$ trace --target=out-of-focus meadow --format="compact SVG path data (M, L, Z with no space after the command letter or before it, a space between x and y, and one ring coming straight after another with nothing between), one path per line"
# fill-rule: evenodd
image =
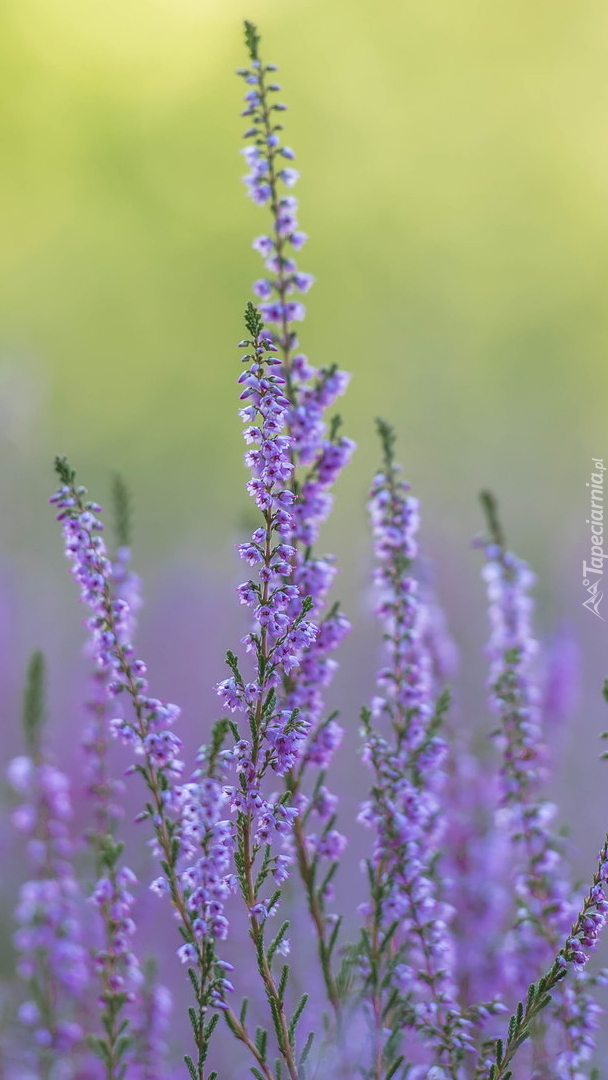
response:
M54 453L65 453L95 496L107 505L111 474L118 468L132 489L135 512L135 563L144 575L147 607L142 619L142 648L152 656L160 694L186 703L193 746L216 711L211 685L223 675L223 654L243 625L231 587L241 576L233 546L250 522L235 387L242 311L261 267L250 240L267 229L265 211L248 202L241 182L242 86L232 72L244 62L242 19L260 24L265 57L279 64L288 136L300 169L301 225L310 236L300 265L317 276L300 341L314 363L337 362L354 376L342 410L346 432L360 447L342 482L323 546L337 553L344 570L338 590L355 625L332 696L355 733L357 705L369 695L378 652L366 583L370 559L363 502L378 457L372 419L379 413L396 424L405 472L423 503L422 540L461 653L461 720L489 727L483 696L484 597L470 537L482 527L476 493L490 485L499 499L509 543L538 570L539 633L561 626L582 655L580 690L563 743L560 798L581 852L577 871L587 873L608 821L608 766L597 763L607 640L606 624L582 608L581 561L589 552L586 522L591 455L608 458L608 303L607 10L598 2L439 0L237 0L5 0L0 10L0 449L0 695L6 753L19 749L17 715L22 673L29 650L42 643L51 663L51 712L62 735L76 732L86 669L80 657L81 613L61 562L60 539L48 505Z

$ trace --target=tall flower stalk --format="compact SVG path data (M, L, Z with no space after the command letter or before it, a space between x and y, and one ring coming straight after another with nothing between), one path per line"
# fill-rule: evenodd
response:
M9 782L22 801L12 814L13 825L27 840L26 849L31 876L21 888L15 914L18 927L14 941L18 956L17 972L27 985L28 997L19 1009L19 1019L28 1031L29 1050L26 1058L40 1080L69 1080L76 1075L83 1047L82 996L91 979L88 957L83 941L83 897L73 871L74 843L70 830L72 811L69 779L51 760L43 747L44 695L45 669L43 656L40 652L33 654L29 665L24 699L23 722L27 753L12 760L8 768Z
M155 962L147 963L144 974L145 978L138 995L137 1009L131 1023L131 1027L137 1047L135 1058L131 1070L134 1080L165 1080L169 1074L167 1063L167 1046L166 1039L173 1007L173 997L169 990L158 981Z
M91 898L97 907L103 930L103 946L94 953L94 964L101 986L101 1034L90 1038L91 1045L104 1064L107 1080L135 1080L141 1075L140 1062L149 1059L155 1050L157 1075L163 1069L161 1043L150 1031L145 1018L157 999L161 1005L159 1023L170 1008L170 996L166 988L147 985L134 947L135 923L133 915L135 874L122 860L124 844L116 839L116 827L123 813L116 800L125 785L111 777L108 762L112 697L110 691L115 669L106 656L98 656L95 638L86 643L94 664L90 679L90 696L87 703L88 723L83 740L88 772L88 791L94 823L87 837L95 855L96 881ZM135 616L141 604L139 577L131 569L129 495L121 478L116 476L114 487L115 527L117 546L110 561L111 587L118 601L124 602L122 636L125 645L132 641L136 626ZM153 1074L148 1066L144 1073L152 1079Z
M106 1080L126 1080L133 1076L133 1043L128 1006L135 1002L143 977L133 947L135 927L132 910L135 898L131 887L138 883L135 874L121 859L124 845L115 839L116 825L122 815L115 798L123 786L111 777L108 766L110 706L109 683L113 680L114 666L107 661L101 666L93 638L86 643L94 665L90 678L90 694L87 703L88 721L83 740L88 776L88 792L94 823L87 836L95 857L96 882L91 898L98 910L103 932L103 946L94 952L93 963L100 982L101 1026L102 1035L90 1036L91 1046L104 1064ZM114 497L121 509L119 529L123 543L111 565L112 583L117 595L125 592L131 619L128 630L129 638L133 631L133 617L140 603L137 578L128 569L130 553L126 545L128 526L124 489L119 487L120 496Z
M298 764L311 723L303 709L285 709L276 692L285 679L298 671L303 654L316 638L319 630L307 617L311 603L289 579L296 550L284 540L293 532L292 506L296 497L287 484L294 467L289 455L291 440L283 431L289 402L284 393L285 380L278 370L277 348L264 330L260 313L249 302L244 320L251 336L240 344L249 351L242 358L247 367L239 381L244 387L241 397L248 402L241 411L247 443L252 447L244 457L253 475L246 486L262 515L263 525L255 530L250 541L240 546L240 556L257 569L256 577L238 586L240 601L252 609L254 628L243 640L247 650L254 656L254 678L246 682L235 655L227 655L232 675L216 687L227 709L241 716L246 726L232 725L236 741L235 754L239 783L229 790L230 805L237 814L236 865L241 894L246 905L258 969L269 1001L277 1047L291 1080L297 1079L299 1066L294 1041L295 1024L306 1002L306 995L295 1009L291 1027L287 1018L285 998L289 969L285 964L277 982L271 964L277 952L288 953L287 922L283 924L269 947L264 942L264 924L279 904L282 883L289 874L290 856L276 853L276 844L291 833L299 810L290 803L289 794L265 796L262 782L273 773L282 778ZM270 896L261 896L272 874L277 887ZM311 1047L308 1040L302 1053L305 1059ZM267 1034L262 1045L266 1054Z
M377 676L381 694L363 714L364 758L373 771L373 783L369 800L363 804L359 819L374 830L374 851L367 865L371 900L363 909L366 919L361 948L364 979L364 1001L369 1005L373 1032L372 1060L366 1075L377 1080L393 1075L406 1062L407 1046L403 1048L403 1028L413 1028L451 1078L457 1080L466 1051L471 1048L470 1023L461 1015L453 975L453 945L448 927L449 911L439 896L433 866L438 854L443 823L438 795L445 780L444 764L447 748L439 728L449 700L434 696L429 655L424 646L418 584L411 570L417 552L418 504L401 478L394 457L394 432L381 420L378 425L384 456L382 471L375 476L369 505L381 598L377 612L383 627L389 661Z
M512 844L515 874L516 922L506 943L514 985L520 990L533 962L537 968L545 965L557 950L576 911L572 889L564 870L562 845L549 827L558 808L539 794L547 753L541 730L540 692L532 665L538 648L531 627L533 604L528 592L535 580L527 565L507 550L494 498L488 491L481 496L487 519L488 539L484 544L487 561L483 571L488 590L491 635L487 650L491 663L489 680L490 706L501 722L496 736L502 748L500 825ZM591 982L585 972L578 971L567 988L556 992L549 1013L553 1020L548 1031L539 1023L533 1033L533 1057L538 1077L576 1080L593 1046L592 1033L598 1008L589 992ZM561 1043L560 1053L555 1056L555 1045Z
M513 1074L510 1066L519 1050L532 1035L534 1023L552 1001L552 993L558 989L569 972L575 976L582 973L591 953L596 947L608 914L608 837L598 855L598 865L588 892L564 942L548 971L539 980L529 984L525 1000L521 1000L510 1018L506 1037L495 1040L492 1050L491 1060L480 1061L476 1076L483 1080L512 1080Z
M55 465L62 485L52 499L59 510L58 518L62 523L67 557L80 588L81 599L91 612L87 624L99 668L111 667L115 675L108 688L113 697L125 696L131 703L131 717L115 717L109 722L113 735L132 749L138 760L129 769L140 774L150 795L140 819L151 821L162 874L153 884L156 892L169 894L183 941L177 954L187 965L197 1005L190 1013L197 1056L186 1055L186 1063L192 1080L204 1080L210 1039L217 1022L217 1009L225 1012L237 1037L246 1044L261 1067L265 1063L243 1023L232 1014L225 997L233 988L225 973L232 966L217 958L215 941L225 939L229 925L223 913L225 895L233 888L234 877L231 872L232 827L220 817L225 798L220 780L226 765L221 751L226 727L215 725L211 745L200 750L200 766L190 783L179 783L184 764L178 759L182 742L170 728L179 715L179 707L149 696L145 662L136 658L130 638L131 611L127 600L118 597L113 588L111 563L101 535L100 506L87 499L86 489L76 485L75 474L64 458L58 458ZM269 1070L262 1073L270 1080Z
M331 960L337 939L336 917L326 915L325 904L331 893L331 881L347 839L335 829L337 797L324 786L327 769L343 735L335 715L327 716L324 695L338 665L331 656L351 627L337 604L328 609L328 596L336 571L333 556L317 557L312 547L333 503L330 490L354 449L353 441L340 434L341 418L336 415L328 426L323 414L345 390L350 377L335 365L316 370L300 351L295 324L304 318L305 306L293 294L306 293L315 279L297 268L295 257L307 239L297 223L298 200L288 190L295 186L300 174L289 164L296 157L292 149L282 143L282 125L278 119L287 107L276 100L275 65L262 63L259 51L260 37L254 24L245 22L245 35L251 66L238 72L247 84L244 115L251 123L244 136L250 144L243 150L249 169L245 181L253 201L270 209L271 234L257 237L253 245L264 260L266 274L254 284L262 317L273 329L273 340L277 348L289 406L285 418L285 430L290 439L290 459L294 467L288 484L295 497L289 541L295 550L289 580L299 590L289 609L294 616L303 597L311 597L311 615L319 626L319 633L304 652L296 679L287 674L277 692L286 712L298 709L309 719L308 747L300 761L285 774L285 787L301 811L293 826L293 844L318 944L318 954L328 999L339 1027L341 1020L341 997ZM316 822L316 831L307 831L308 822Z

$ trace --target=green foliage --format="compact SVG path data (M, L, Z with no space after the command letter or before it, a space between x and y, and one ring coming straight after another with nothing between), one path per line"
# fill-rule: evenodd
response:
M130 547L132 540L132 513L130 492L121 474L117 473L113 476L112 489L112 500L114 520L114 529L117 547Z
M114 870L119 859L124 849L124 843L121 841L116 841L110 833L100 838L99 845L99 855L102 865L110 872Z
M290 1042L293 1042L297 1025L302 1015L308 1000L308 994L304 993L301 997L295 1009L289 1025L289 1034Z
M304 1065L311 1051L315 1036L313 1032L309 1032L300 1056L299 1060L299 1064L300 1068Z
M189 1055L185 1055L184 1060L188 1070L191 1080L199 1080L196 1069L194 1063L192 1059Z
M25 740L28 751L33 757L37 757L40 751L40 739L45 711L45 695L46 667L44 654L38 649L31 656L28 665L23 698L22 719Z
M267 1044L268 1038L268 1033L266 1029L259 1026L256 1028L255 1041L255 1045L262 1060L265 1061L266 1059Z
M259 59L258 48L261 38L256 26L252 23L246 20L244 21L245 35L245 42L251 61L256 61Z
M71 487L75 483L76 473L70 466L65 456L56 456L54 462L54 467L62 484Z
M209 1022L204 1028L205 1045L206 1047L219 1021L219 1015L215 1013ZM205 1052L205 1058L206 1056L206 1050Z
M566 976L566 969L561 965L559 955L550 970L536 983L531 983L528 988L525 1005L520 1000L514 1014L510 1017L506 1041L499 1038L494 1044L494 1052L495 1060L487 1075L487 1080L510 1080L513 1072L507 1067L523 1044L530 1036L532 1022L551 1001L550 990Z
M376 424L377 430L381 443L383 453L384 463L388 470L392 469L394 462L394 447L396 439L394 428L381 418L376 418Z
M330 421L328 437L330 442L335 442L339 431L342 426L343 422L342 418L340 414L335 414ZM332 365L333 369L337 369L337 365Z
M396 1073L398 1069L404 1062L404 1056L400 1055L393 1063L390 1067L386 1075L386 1080L392 1080Z
M482 507L486 517L486 521L491 540L501 548L505 548L505 540L504 536L498 515L498 507L496 497L488 490L483 490L479 496Z
M282 969L281 975L278 988L278 996L279 1000L283 1000L289 977L290 970L288 965L284 965Z
M191 1006L188 1009L188 1013L190 1021L194 1036L195 1042L198 1043L200 1035L200 1025L199 1020L197 1016L195 1008Z
M264 324L260 313L250 300L248 301L245 312L244 318L246 327L255 343L264 327Z
M289 921L284 921L278 932L267 950L267 959L270 964L276 952L283 940L289 928Z
M228 650L226 656L226 663L232 672L237 683L242 686L243 684L243 680L239 670L238 658L236 656L232 651Z

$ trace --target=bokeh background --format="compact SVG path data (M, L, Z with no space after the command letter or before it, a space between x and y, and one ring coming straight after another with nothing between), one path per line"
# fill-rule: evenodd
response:
M59 538L48 506L54 453L66 453L96 497L107 503L112 473L119 469L134 495L136 563L146 582L141 644L152 658L159 692L185 704L194 743L215 713L212 683L223 676L223 655L242 626L232 587L241 574L233 549L249 520L235 386L242 311L260 267L250 239L266 229L265 212L249 203L240 182L241 84L232 73L244 60L241 24L245 16L261 25L266 57L279 63L288 137L298 156L302 227L311 235L300 264L317 277L300 340L314 363L336 361L354 375L342 409L346 432L360 447L339 487L334 515L322 538L344 567L338 591L355 625L333 695L352 730L354 763L358 704L369 695L378 652L367 582L370 560L364 502L378 454L372 418L383 414L399 431L399 454L424 510L422 540L460 652L459 723L489 727L483 694L484 599L471 538L482 526L476 493L487 485L497 493L510 544L537 569L538 633L548 640L559 631L574 675L553 787L570 822L578 871L586 876L608 820L608 766L597 762L605 709L599 692L606 671L607 626L582 607L581 565L588 548L586 520L591 455L608 458L606 340L608 336L608 91L606 81L608 10L596 0L499 0L491 5L472 0L105 0L4 0L0 9L0 688L3 755L17 751L20 683L29 651L41 644L49 654L52 739L70 757L85 679L80 612L62 564ZM1 956L11 965L7 931Z

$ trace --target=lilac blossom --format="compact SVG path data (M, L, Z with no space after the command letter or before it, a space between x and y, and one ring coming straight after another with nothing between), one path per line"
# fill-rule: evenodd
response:
M317 539L319 527L331 509L330 488L351 456L355 445L352 440L339 435L339 421L333 423L328 433L324 413L346 389L350 376L335 365L317 371L298 350L298 339L292 323L303 319L306 311L301 303L286 299L295 289L306 293L313 282L312 276L298 271L290 250L300 250L304 237L296 228L297 199L292 195L280 195L281 184L291 187L297 178L294 170L282 167L281 158L293 156L293 151L281 145L282 125L275 123L278 106L272 99L278 88L275 82L268 82L268 73L277 69L262 63L258 55L259 36L251 24L246 24L252 67L240 71L248 87L244 115L251 121L245 137L254 141L243 152L250 168L245 180L256 202L269 203L273 235L258 237L252 246L264 257L269 276L256 282L254 289L258 296L275 298L258 306L264 322L278 327L272 337L279 350L289 408L285 418L290 440L291 460L308 468L297 486L298 498L293 508L294 524L291 538L307 547ZM323 604L335 570L321 561L319 566L301 571L304 576L314 573L318 579L318 591L308 590L301 581L303 595L318 596Z
M430 586L421 584L423 601L420 612L423 643L430 657L432 677L436 685L441 686L448 680L453 679L457 673L459 664L459 659L457 646L448 629L445 614Z
M83 914L82 895L73 870L74 843L70 833L72 810L69 781L66 775L51 762L41 748L39 727L42 719L42 708L28 728L28 707L26 694L25 723L29 754L13 758L8 767L8 780L22 800L12 813L12 825L24 837L31 876L21 887L15 915L18 928L13 939L18 954L17 972L27 985L29 998L20 1006L19 1019L30 1031L28 1062L44 1079L67 1080L76 1075L82 1050L83 1030L81 1024L83 995L90 981L88 955L83 943ZM29 689L42 684L43 662L40 654L35 654L30 665Z
M506 550L493 497L487 492L482 495L491 538L485 544L486 564L482 572L487 584L491 630L487 651L490 661L489 702L501 725L496 737L502 749L501 806L497 821L511 842L515 858L514 889L517 904L516 921L505 943L506 964L511 968L514 986L520 993L532 964L541 970L553 957L577 909L564 867L562 845L551 828L557 807L538 795L547 755L541 731L540 695L532 663L538 648L530 627L533 605L528 592L535 580L527 564ZM591 983L586 973L578 972L564 995L559 987L550 1010L555 1027L548 1036L553 1047L561 1042L563 1047L556 1059L557 1077L572 1080L588 1057L593 1043L588 1023L577 1023L577 1016L594 1016L598 1009L588 991ZM545 1055L543 1031L538 1031L534 1040L533 1052L541 1062ZM597 912L589 918L601 922Z
M76 486L74 473L63 459L56 460L61 486L51 501L56 504L63 529L67 556L80 589L81 598L91 613L87 621L96 661L100 669L112 668L113 678L107 688L114 699L125 696L132 702L133 718L115 717L110 722L111 733L133 751L137 759L128 771L141 773L151 797L139 819L150 819L154 827L155 847L164 874L156 882L158 892L167 892L176 911L184 944L178 950L181 959L192 967L191 979L197 1000L199 1018L193 1026L197 1052L197 1065L189 1058L194 1074L202 1080L207 1047L214 1023L205 1017L210 1007L230 1012L225 996L233 989L215 954L215 941L226 936L228 924L223 912L225 897L234 886L234 877L229 870L233 828L219 817L226 797L217 778L224 765L217 740L213 742L207 767L196 773L191 784L179 783L184 766L178 756L182 743L170 728L179 716L179 707L149 696L146 664L136 657L130 637L132 614L128 600L115 594L112 585L112 567L100 532L99 505L86 499L86 489ZM230 1021L259 1064L263 1064L260 1053L236 1016ZM221 727L216 732L220 745L226 732Z
M483 1002L475 1007L478 1020L507 1009L500 999L512 987L512 980L505 976L505 963L502 954L505 924L510 900L508 881L510 853L508 840L503 831L495 827L494 816L498 800L498 778L487 762L471 750L469 736L462 732L457 718L450 723L451 748L443 799L450 812L446 814L442 866L454 912L451 924L456 953L455 976L461 1003ZM444 614L427 582L423 587L423 600L419 612L423 646L429 653L435 686L439 687L455 674L458 664L457 647L448 630Z
M256 201L270 204L273 236L258 237L252 246L264 257L269 276L256 282L254 289L259 296L276 298L258 306L263 319L278 328L273 337L282 361L286 397L289 401L286 425L291 441L291 459L309 469L297 486L298 498L293 510L295 520L292 537L307 547L317 538L319 527L331 508L330 488L354 451L353 441L338 434L339 422L331 426L328 436L324 413L346 389L350 376L335 365L317 371L299 351L297 336L292 324L305 316L302 303L287 300L287 296L295 290L306 293L314 281L311 275L300 272L290 252L300 249L305 238L296 227L297 199L292 195L280 195L281 184L291 187L297 178L294 170L283 167L282 158L293 158L293 151L281 145L282 125L275 123L277 112L286 108L273 103L273 94L279 89L275 81L268 83L268 73L276 71L274 65L263 65L258 56L259 35L251 24L246 24L252 67L240 71L248 87L244 114L251 122L245 137L254 141L243 151L250 167L246 182ZM319 581L319 596L325 598L334 570L321 564L316 571ZM312 590L303 590L305 595L316 595Z
M259 36L252 24L246 24L246 37L252 66L241 71L247 86L244 114L250 125L244 136L253 141L243 152L250 170L244 180L255 202L269 205L273 235L257 237L253 245L263 258L267 274L254 285L264 320L277 328L273 338L281 358L287 400L286 431L290 438L290 459L295 466L288 484L297 497L292 508L292 529L288 539L293 549L289 565L282 568L298 591L290 602L290 615L296 614L302 597L311 597L311 615L319 623L319 634L305 651L295 679L288 675L279 691L286 713L297 709L308 717L310 751L303 756L298 769L291 765L284 781L303 812L295 821L293 840L299 870L306 888L309 908L319 941L319 956L328 995L335 1013L339 1012L338 994L330 963L329 937L333 937L333 920L324 914L324 899L329 896L329 889L315 889L315 872L325 849L311 839L319 834L303 830L311 805L303 790L312 763L317 765L313 786L322 785L331 754L315 762L315 746L332 734L334 751L340 743L339 725L325 716L325 692L338 666L332 655L350 629L349 621L336 605L326 611L328 595L336 573L333 556L318 557L311 549L332 506L331 488L356 447L353 441L341 435L339 416L328 426L323 415L348 386L349 376L334 365L316 370L300 350L294 323L306 315L303 303L288 299L294 292L307 293L315 278L299 270L294 256L307 239L297 226L298 199L281 188L293 188L299 174L283 163L294 159L294 150L282 144L282 125L275 121L285 107L272 102L278 89L274 65L264 65L258 57ZM334 815L317 823L325 830L334 828Z
M94 954L94 967L98 972L101 986L100 1001L103 1036L99 1036L91 1043L106 1066L108 1078L131 1077L132 1051L128 1017L122 1016L124 1005L135 1003L143 979L138 960L133 950L133 940L136 928L133 916L134 895L130 887L138 883L136 876L128 867L118 865L122 847L116 844L107 836L101 850L101 859L107 875L98 879L91 897L92 902L98 907L105 932L104 947Z
M369 1004L374 1041L368 1077L381 1080L386 1070L400 1061L401 1027L413 1027L433 1054L433 1062L456 1080L466 1052L472 1048L469 1022L461 1015L453 975L454 962L453 945L448 925L452 911L441 898L430 867L437 853L443 825L438 796L445 779L446 745L438 730L447 701L434 698L430 656L423 644L423 621L416 580L410 566L417 553L418 501L407 494L408 485L400 479L393 455L394 434L381 420L378 425L384 451L384 469L374 479L369 506L378 568L375 575L381 594L378 611L390 660L377 675L380 694L363 716L364 760L370 765L374 778L370 799L362 805L359 820L375 831L374 851L368 865L371 899L362 909L367 921L361 951L365 1002ZM387 1036L387 993L394 1034ZM389 729L382 735L380 725Z
M167 1074L166 1060L167 1052L166 1038L172 1010L173 1000L171 992L163 985L158 982L154 965L149 965L146 979L138 995L137 1009L132 1022L132 1027L136 1048L133 1062L130 1067L131 1080L166 1080Z
M531 1034L535 1020L551 1001L551 995L561 992L560 1018L565 1025L574 1027L573 1046L559 1052L556 1064L560 1071L545 1072L554 1065L545 1054L538 1063L541 1075L565 1077L582 1080L581 1068L589 1058L593 1044L593 1032L596 1026L597 1008L592 1002L589 1008L584 998L580 999L575 986L572 994L564 993L564 979L571 970L575 978L583 974L589 955L596 947L608 914L608 838L607 836L598 857L598 865L590 886L562 947L558 951L549 970L536 982L529 984L525 1002L520 1000L516 1012L511 1016L506 1039L493 1040L478 1061L476 1080L506 1080L513 1075L510 1066L521 1045ZM607 983L608 973L603 972L593 981Z
M494 819L498 801L497 776L487 761L473 754L464 735L454 733L445 801L449 809L444 840L445 855L442 864L449 880L449 895L455 911L452 926L456 950L455 974L461 1002L493 1002L493 1012L505 1010L497 1002L510 995L514 979L504 954L504 937L511 904L510 880L511 854L509 841L503 830L496 827Z
M544 650L545 659L542 682L541 707L544 727L552 729L552 735L574 711L580 696L581 668L581 649L568 626L562 626L548 641Z
M125 786L110 777L107 764L111 698L108 687L114 676L114 666L107 662L102 666L98 661L91 676L92 691L87 707L90 720L82 743L87 754L88 790L96 823L88 836L95 853L98 878L91 897L99 912L104 934L103 946L94 953L94 968L98 974L101 988L100 1004L103 1035L92 1042L105 1065L109 1078L120 1075L132 1080L139 1050L132 1037L132 1019L138 1008L143 976L133 945L135 926L132 909L135 897L128 887L137 884L135 873L120 861L122 846L114 840L115 825L121 816L120 807L112 800ZM122 544L111 561L111 582L116 597L127 604L123 633L125 642L132 637L135 627L135 614L141 604L139 579L130 569L130 549ZM95 660L95 639L88 639L87 650Z
M296 550L284 540L293 533L294 493L288 485L293 468L290 437L283 432L289 405L275 345L264 331L260 314L248 303L245 321L251 337L240 344L249 350L242 358L247 366L239 380L245 405L241 410L246 443L253 447L245 456L252 475L246 486L262 515L263 523L240 549L241 556L257 573L237 589L241 602L251 609L255 625L243 642L255 660L255 675L246 682L235 655L227 654L231 677L219 683L216 689L227 709L241 718L241 725L235 724L234 760L238 783L226 789L232 811L236 811L239 857L237 865L240 889L247 908L260 972L272 1009L278 1049L293 1080L297 1077L297 1064L285 1014L284 995L275 981L263 940L265 919L275 910L281 892L266 900L259 893L273 869L277 868L278 850L292 833L299 808L289 802L289 790L285 796L264 793L264 779L273 773L281 777L294 770L301 756L312 724L305 709L283 707L276 690L299 670L304 655L318 636L318 628L306 617L312 602L302 596L297 586L287 582ZM283 855L283 874L289 864ZM261 864L254 874L257 859Z
M124 782L110 776L108 766L109 711L108 672L95 666L89 678L89 692L85 703L86 719L85 728L82 739L82 746L85 756L85 793L92 811L93 822L87 837L94 845L96 840L110 833L122 816L123 810L118 800L124 789Z

